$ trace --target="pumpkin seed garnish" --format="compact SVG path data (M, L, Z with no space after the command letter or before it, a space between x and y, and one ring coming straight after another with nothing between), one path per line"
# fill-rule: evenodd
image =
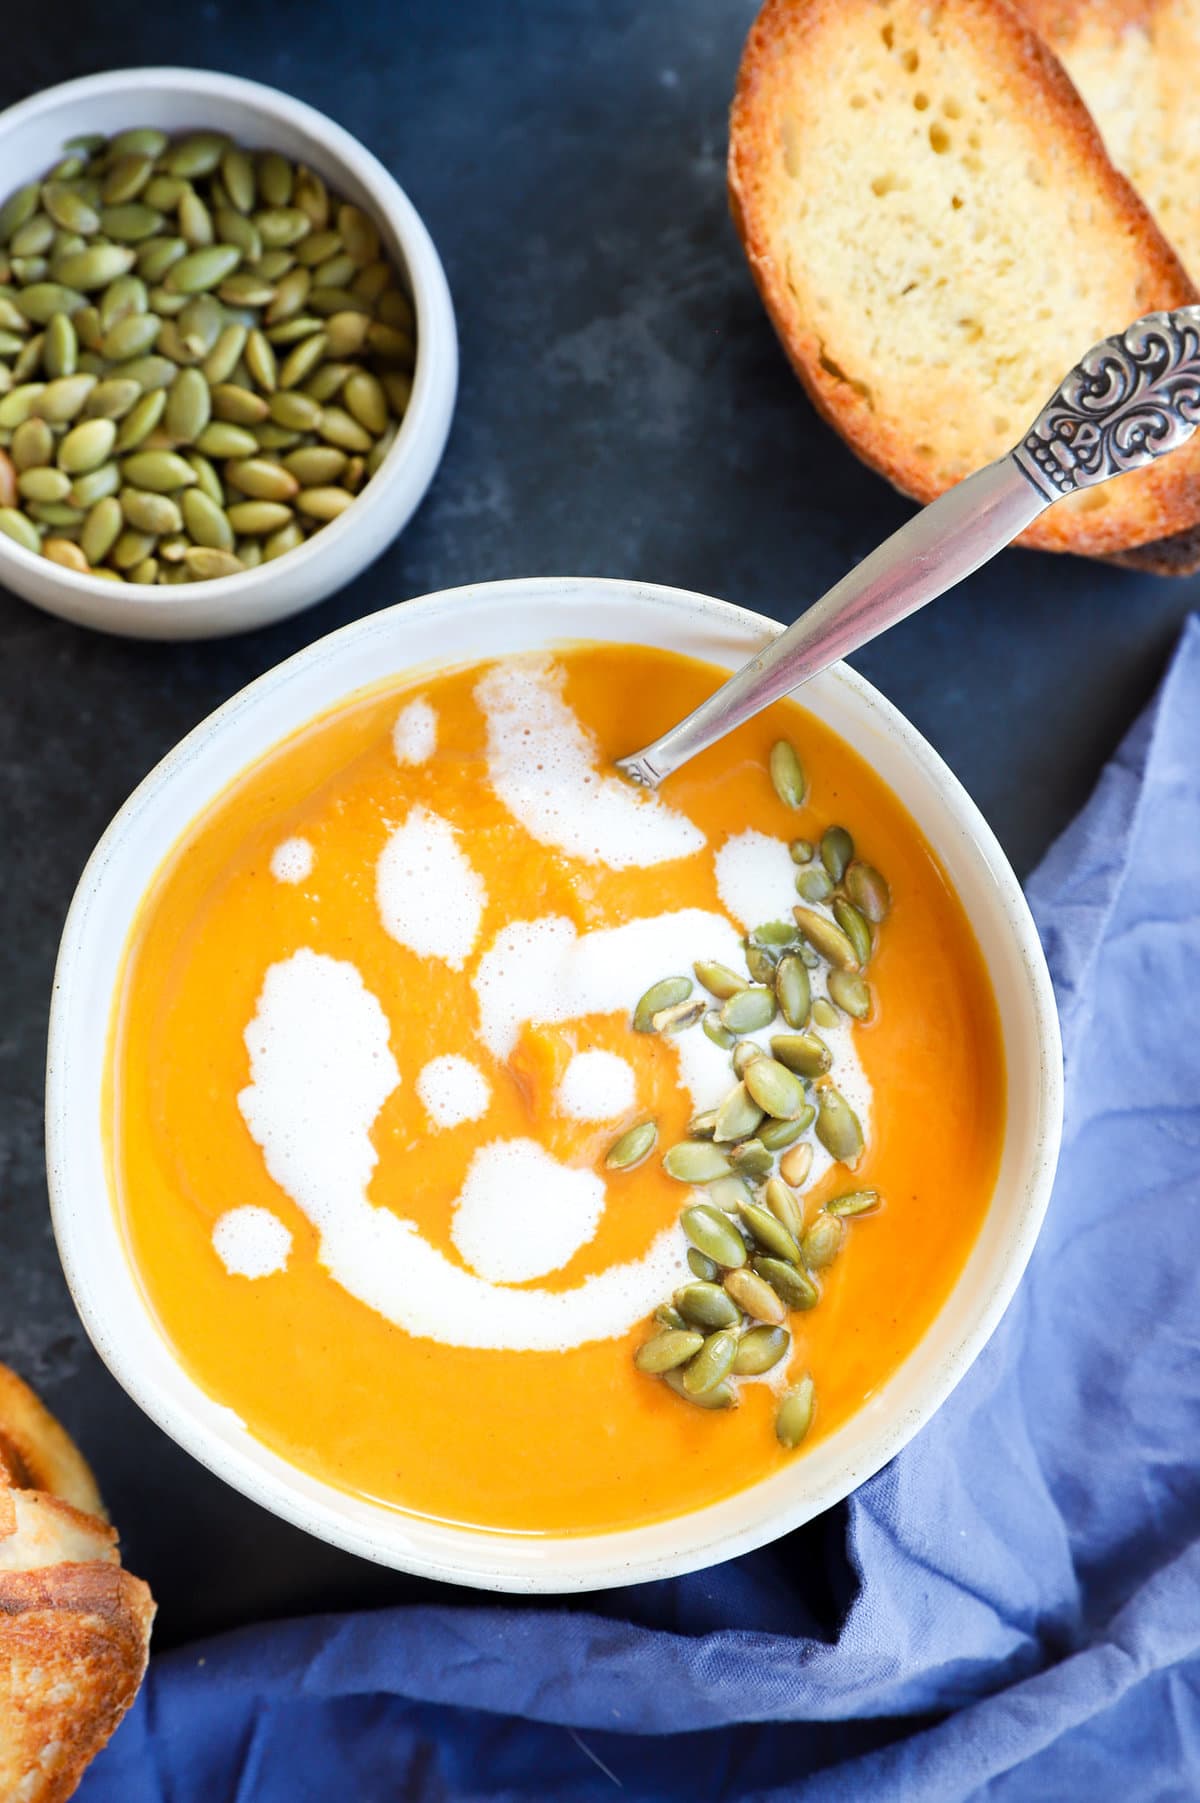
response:
M837 968L855 972L860 966L852 941L836 922L808 907L798 906L793 910L797 921L806 939L823 959Z
M860 966L864 966L869 962L873 948L871 929L866 919L852 903L838 896L831 904L835 920L850 941Z
M804 1262L810 1270L823 1270L831 1264L841 1249L845 1236L845 1228L841 1219L826 1212L817 1215L805 1232L800 1246Z
M746 1242L726 1216L717 1209L707 1204L696 1204L684 1211L680 1221L688 1241L707 1257L726 1269L738 1268L747 1262Z
M687 1330L688 1324L685 1319L672 1304L660 1304L654 1311L653 1318L659 1324L666 1327L679 1330Z
M735 1045L731 1058L732 1068L739 1079L744 1078L746 1070L753 1061L766 1055L761 1047L753 1041L745 1040Z
M722 1049L727 1050L736 1044L736 1036L722 1022L717 1011L710 1010L703 1015L701 1024L707 1038Z
M634 1355L634 1362L638 1370L652 1374L660 1374L684 1364L698 1353L704 1345L704 1336L696 1331L667 1329L639 1346Z
M742 1141L731 1147L729 1155L731 1166L742 1175L752 1178L765 1177L773 1167L774 1160L773 1155L757 1137Z
M789 741L779 739L772 748L769 759L769 769L771 781L780 800L789 808L799 808L804 802L807 786L804 772L799 756Z
M847 868L844 879L846 889L851 900L868 921L877 924L885 920L890 908L890 893L886 881L874 867L862 861L854 861Z
M814 847L811 841L803 838L797 838L790 843L789 850L793 862L799 865L809 864L814 856Z
M861 1154L863 1147L863 1135L858 1117L838 1090L831 1085L820 1091L816 1128L817 1137L834 1159L852 1165Z
M810 1274L801 1267L770 1256L754 1257L751 1268L768 1282L790 1309L806 1310L816 1306L820 1299L820 1289Z
M650 1018L653 1031L660 1034L674 1034L695 1025L706 1011L706 1002L702 997L678 1002L657 1012ZM322 492L337 494L345 491L331 490ZM302 494L298 501L303 506L305 498ZM307 491L310 495L315 491Z
M640 1122L623 1132L609 1148L604 1161L607 1168L613 1170L630 1170L643 1162L653 1150L658 1140L658 1123L653 1119ZM188 504L185 498L185 515Z
M732 1167L728 1159L715 1144L705 1141L683 1141L669 1149L663 1159L663 1166L667 1173L678 1181L693 1185L703 1185L730 1174Z
M773 1369L787 1353L790 1345L790 1336L782 1326L761 1325L749 1329L740 1338L733 1368L733 1376L760 1376Z
M676 1369L663 1373L663 1381L678 1395L695 1406L713 1410L737 1408L739 1400L735 1387L727 1382L719 1382L699 1394L691 1392L684 1383L682 1373Z
M687 1000L692 994L693 984L688 977L674 976L661 979L646 990L635 1006L632 1018L633 1029L638 1032L649 1033L654 1031L653 1017L656 1013Z
M776 1435L782 1446L792 1451L804 1440L810 1429L815 1409L815 1392L812 1377L806 1374L799 1384L792 1388L782 1400L776 1413Z
M735 1214L739 1212L741 1205L753 1201L753 1194L749 1185L743 1177L734 1174L709 1183L706 1187L706 1194L712 1203L726 1213Z
M757 1243L767 1255L794 1264L800 1263L800 1250L795 1240L784 1224L771 1212L756 1202L739 1210L742 1220Z
M720 1267L694 1247L688 1247L687 1260L689 1268L697 1279L704 1282L714 1282L719 1278Z
M781 1159L779 1167L780 1175L784 1182L794 1189L802 1186L809 1176L813 1160L813 1150L810 1144L806 1144L793 1146Z
M702 1280L687 1285L675 1292L674 1307L684 1321L711 1330L728 1327L736 1324L740 1317L740 1309L717 1281Z
M763 1119L764 1110L754 1102L744 1082L733 1087L716 1112L713 1137L717 1143L735 1142L745 1139L754 1133Z
M815 903L826 902L833 893L834 885L824 867L815 864L800 871L795 880L796 891L806 902Z
M775 1059L764 1056L751 1062L747 1069L743 1082L751 1097L761 1110L776 1119L793 1120L799 1117L807 1104L804 1085L787 1067Z
M815 1026L828 1030L839 1025L839 1018L837 1010L829 1001L822 997L815 1000L812 1009L812 1021Z
M767 1027L775 1017L776 1001L773 992L765 987L748 986L741 989L723 1003L720 1013L721 1024L735 1033L752 1032Z
M750 1269L743 1268L726 1273L724 1286L729 1295L742 1311L753 1319L774 1326L780 1326L786 1319L787 1311L783 1302L767 1281Z
M790 955L781 959L776 973L775 988L779 1010L788 1026L799 1030L806 1025L811 1009L811 985L808 971L800 957Z
M682 1384L686 1393L693 1398L713 1389L731 1373L737 1352L738 1336L727 1329L721 1329L705 1338L701 1349L682 1370Z
M770 1044L773 1057L790 1071L810 1080L823 1075L832 1068L833 1057L830 1048L816 1032L810 1032L771 1036Z
M815 1107L810 1103L806 1102L800 1114L793 1120L770 1119L759 1129L758 1138L769 1151L778 1152L792 1146L812 1124L816 1115Z
M713 1139L715 1131L718 1111L714 1109L696 1114L688 1121L687 1134L689 1138L702 1139Z
M828 973L827 984L830 998L843 1012L858 1020L864 1020L869 1017L872 1007L871 987L861 975L834 969Z
M825 868L835 884L840 883L854 855L854 842L848 831L840 825L833 825L826 829L821 838L820 847L821 858Z
M881 1199L878 1191L874 1189L861 1189L832 1199L824 1204L824 1213L839 1218L854 1218L875 1211L880 1205Z
M767 1207L797 1244L803 1235L803 1210L799 1201L786 1181L780 1176L773 1176L766 1181L764 1199Z

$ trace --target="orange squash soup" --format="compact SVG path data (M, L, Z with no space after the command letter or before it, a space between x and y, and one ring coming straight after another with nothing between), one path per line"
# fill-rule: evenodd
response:
M361 694L276 748L189 826L143 902L131 939L111 1031L108 1120L114 1194L131 1261L162 1331L193 1378L272 1449L309 1474L398 1509L457 1523L533 1534L610 1531L688 1512L766 1477L850 1417L912 1351L959 1275L992 1196L1003 1128L1005 1076L995 999L970 924L930 847L880 775L798 704L779 703L645 796L611 772L613 758L651 740L713 690L724 672L653 648L588 645L438 672Z

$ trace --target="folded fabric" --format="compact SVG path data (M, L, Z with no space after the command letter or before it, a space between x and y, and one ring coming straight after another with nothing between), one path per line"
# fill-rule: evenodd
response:
M1000 1329L952 1398L902 1455L832 1514L754 1556L686 1579L569 1602L521 1607L431 1590L428 1604L243 1630L154 1661L141 1703L83 1783L82 1803L268 1803L627 1798L921 1801L1186 1798L1200 1780L1200 1108L1200 619L1192 619L1156 699L1105 772L1089 807L1044 860L1028 891L1054 976L1064 1027L1068 1103L1062 1159L1049 1216L1027 1275Z

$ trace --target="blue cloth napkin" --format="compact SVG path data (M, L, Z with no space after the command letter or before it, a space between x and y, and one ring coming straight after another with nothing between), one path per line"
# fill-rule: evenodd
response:
M804 1803L990 1800L1179 1799L1200 1795L1200 920L1200 619L1191 620L1158 697L1106 770L1087 810L1050 853L1029 887L1063 1012L1068 1107L1061 1167L1045 1229L1013 1307L967 1379L908 1449L839 1509L769 1549L708 1573L560 1605L434 1604L246 1629L154 1661L140 1703L82 1785L82 1803L432 1803L438 1799L804 1799Z

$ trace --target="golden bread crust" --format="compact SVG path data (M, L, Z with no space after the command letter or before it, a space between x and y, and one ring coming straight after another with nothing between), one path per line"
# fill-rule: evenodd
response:
M729 198L755 281L793 367L819 410L860 456L904 491L925 502L1012 445L1089 344L1149 311L1192 303L1198 297L1183 267L1135 191L1108 159L1096 126L1059 63L1023 18L1000 0L768 0L747 38L731 115ZM1200 445L1051 508L1021 537L1027 545L1105 556L1182 533L1200 519Z
M0 1572L0 1796L8 1803L63 1803L72 1795L88 1763L106 1744L135 1697L145 1670L154 1606L147 1585L115 1565L91 1562L83 1564L57 1564L38 1571Z
M64 1429L33 1392L9 1367L0 1364L0 1482L7 1471L9 1482L20 1488L37 1489L60 1496L80 1510L103 1517L105 1511L95 1479L85 1459Z

